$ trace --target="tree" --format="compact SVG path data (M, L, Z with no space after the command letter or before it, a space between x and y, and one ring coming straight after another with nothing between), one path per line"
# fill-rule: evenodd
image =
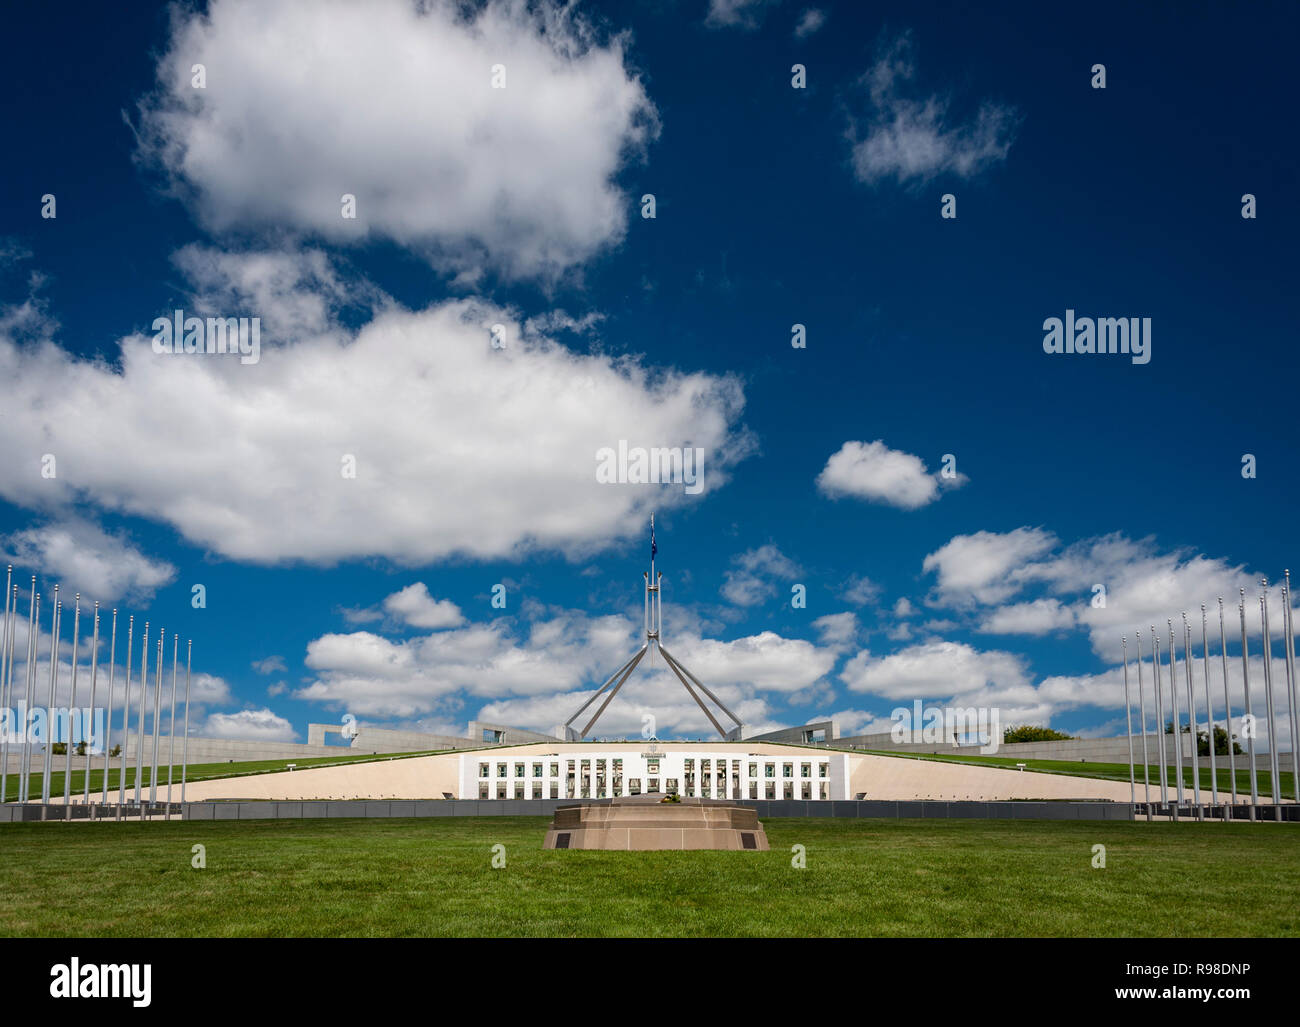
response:
M112 748L109 754L111 758L115 758L120 756L122 747L118 744Z
M67 752L67 743L56 742L51 744L51 751L52 755L65 755Z
M1045 727L1033 725L1022 725L1009 728L1004 731L1003 743L1032 742L1066 740L1070 740L1073 736Z

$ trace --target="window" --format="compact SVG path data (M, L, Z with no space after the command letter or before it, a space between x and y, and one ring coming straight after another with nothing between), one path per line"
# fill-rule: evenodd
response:
M543 775L543 764L539 763L534 763L532 769L534 778L541 778Z
M819 783L819 799L825 800L829 798L828 793L828 784L824 781Z
M649 778L648 783L648 793L659 793L659 778Z
M490 775L490 765L487 763L480 763L479 766L481 778L488 778Z
M787 779L792 778L793 774L793 765L789 763L783 764L783 777Z
M549 773L550 777L558 777L559 773L559 765L557 761L550 764Z
M750 763L748 766L748 776L751 778L755 778L758 776L757 771L757 763Z
M507 764L503 763L497 763L497 777L503 778L507 776Z
M678 791L678 783L677 779L668 779L666 782L666 792L670 794L676 794Z
M751 781L749 784L749 798L755 800L758 798L758 785L756 781Z
M641 779L637 778L629 778L629 793L632 795L639 795L641 792Z
M498 782L497 787L497 799L504 800L507 796L506 789L507 785L503 782Z
M524 799L524 785L522 781L515 782L514 797L516 800L520 800Z
M524 763L517 763L514 765L515 771L514 776L520 778L525 776Z
M647 772L651 774L659 774L659 759L655 758L647 759Z
M559 797L559 786L558 781L550 781L550 799L556 799Z
M771 800L775 798L775 785L773 781L768 781L765 785L765 798Z
M792 799L794 795L793 790L793 782L787 781L784 785L784 798L788 800Z
M764 767L764 776L767 778L773 778L775 774L775 765L771 763L767 763Z
M542 789L543 785L539 782L534 782L532 786L532 799L541 799L543 796Z
M811 765L807 763L802 763L800 769L800 778L807 778L811 777Z
M819 763L818 767L819 771L819 778L827 778L828 765L825 763Z
M490 787L487 782L480 782L479 789L479 798L483 800L489 799Z
M808 800L811 799L811 781L803 781L801 785L801 795L804 800Z

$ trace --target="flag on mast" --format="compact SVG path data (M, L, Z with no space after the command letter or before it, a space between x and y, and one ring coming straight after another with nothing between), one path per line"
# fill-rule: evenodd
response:
M657 553L657 545L655 540L654 523L654 514L652 513L650 521L651 531L651 557L652 561Z

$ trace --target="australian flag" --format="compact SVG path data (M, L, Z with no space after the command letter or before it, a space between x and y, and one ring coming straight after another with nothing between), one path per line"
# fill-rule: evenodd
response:
M652 513L651 522L651 557L652 561L657 553L657 546L655 538L654 525L654 517Z

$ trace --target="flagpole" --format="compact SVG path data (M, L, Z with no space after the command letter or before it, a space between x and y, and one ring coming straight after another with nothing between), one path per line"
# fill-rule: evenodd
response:
M1135 805L1136 799L1133 737L1131 711L1131 702L1128 675L1127 642L1126 636L1122 636L1123 662L1123 674L1130 769L1130 803Z
M1144 688L1142 673L1142 658L1140 642L1140 631L1135 631L1135 637L1137 649L1137 664L1141 726L1142 748L1144 772L1144 791L1148 822L1151 818L1149 761L1147 741L1147 723Z
M1285 569L1284 606L1285 610L1284 623L1284 638L1287 675L1288 705L1290 720L1290 738L1294 795L1294 801L1300 804L1300 766L1297 762L1296 754L1300 737L1300 703L1297 699L1296 671L1294 653L1294 628L1289 569Z
M1265 577L1261 582L1262 593L1260 597L1266 702L1269 736L1269 761L1271 777L1270 792L1272 802L1275 806L1280 803L1279 787L1279 764L1277 752L1278 742L1276 731L1275 714L1271 667L1272 655L1268 616L1268 583Z
M72 794L73 776L73 719L77 712L77 650L81 642L81 595L78 591L73 603L73 693L68 702L68 738L64 745L64 820L73 820Z
M1211 778L1211 801L1212 809L1218 805L1217 790L1217 767L1215 753L1216 747L1215 743L1212 700L1208 675L1208 650L1206 608L1203 602L1201 606L1202 620L1202 671L1204 683L1207 708L1208 732L1208 744L1210 760Z
M117 622L117 609L113 608L112 613L110 648L110 662L108 692L108 702L106 722L106 735L104 749L102 796L101 800L103 805L108 806L108 791L109 771L111 755L111 730L113 707L113 687L115 679L115 657Z
M137 753L135 780L135 796L134 803L138 808L141 804L142 792L145 712L146 696L148 681L148 642L149 622L146 621L142 637L139 712L138 710Z
M13 728L9 715L10 703L9 689L7 684L12 661L11 642L11 615L10 590L12 586L12 564L8 564L5 591L5 610L3 634L0 638L0 710L3 710L4 722L4 732L0 739L0 804L7 803L7 788L9 745L9 737ZM13 602L13 612L16 616L16 595Z
M181 791L182 817L184 817L184 809L187 772L188 729L190 702L190 690L192 647L192 640L187 640L187 664L185 692L184 736L182 758L182 780Z
M1185 680L1188 696L1191 749L1190 759L1193 778L1193 793L1197 819L1203 819L1200 799L1198 730L1192 672L1191 635L1184 611L1182 615L1184 627L1184 660Z
M90 705L90 723L93 727L96 710L95 706L97 693L97 660L99 633L99 601L94 603L94 612L92 646L92 687ZM92 759L91 744L87 740L84 778L83 805L89 805L89 787ZM83 739L90 731L83 730ZM96 739L102 744L104 739Z
M1184 789L1181 736L1181 713L1178 696L1178 686L1176 672L1176 648L1172 620L1168 618L1169 634L1169 655L1170 689L1175 767L1177 779L1176 786L1176 801L1174 819L1178 820L1184 799Z
M30 709L32 694L34 690L34 656L39 618L40 595L35 588L37 577L33 575L31 581L31 591L25 672L23 759L20 768L20 801L24 804L28 802L30 790L31 735L30 726Z
M52 629L49 683L47 709L47 733L42 781L42 820L47 818L48 806L50 799L54 721L53 714L57 673L57 652L59 637L61 603L58 597L59 586L55 584L54 589L54 598L52 604Z
M1235 773L1235 759L1236 737L1231 730L1231 709L1226 652L1226 641L1224 620L1223 597L1219 595L1218 600L1221 642L1221 664L1225 701L1225 727L1230 768L1230 788L1231 800L1234 810L1237 803L1237 785Z
M156 643L157 651L155 661L155 698L153 716L153 745L150 784L150 796L149 803L151 807L156 806L157 792L157 774L159 747L160 713L160 700L161 694L165 637L165 629L160 629Z
M173 633L173 670L169 727L168 773L167 786L167 804L168 808L167 819L170 819L170 807L172 800L172 781L174 765L174 737L176 702L178 647L178 634Z
M1160 640L1154 629L1154 625L1151 625L1153 644L1153 672L1157 720L1156 731L1159 765L1159 775L1162 807L1168 807L1167 758L1165 739L1160 657Z
M1251 795L1250 819L1253 823L1257 818L1258 795L1255 741L1255 724L1249 682L1248 657L1248 645L1244 599L1245 589L1239 588L1241 598L1239 608L1241 624L1244 701L1249 732L1247 736Z
M134 616L129 614L126 657L124 664L125 675L124 688L122 739L120 744L119 799L117 813L117 818L120 822L123 807L126 802L126 786L127 752L130 733L129 720L131 707L130 702L131 664L133 645L133 632Z

